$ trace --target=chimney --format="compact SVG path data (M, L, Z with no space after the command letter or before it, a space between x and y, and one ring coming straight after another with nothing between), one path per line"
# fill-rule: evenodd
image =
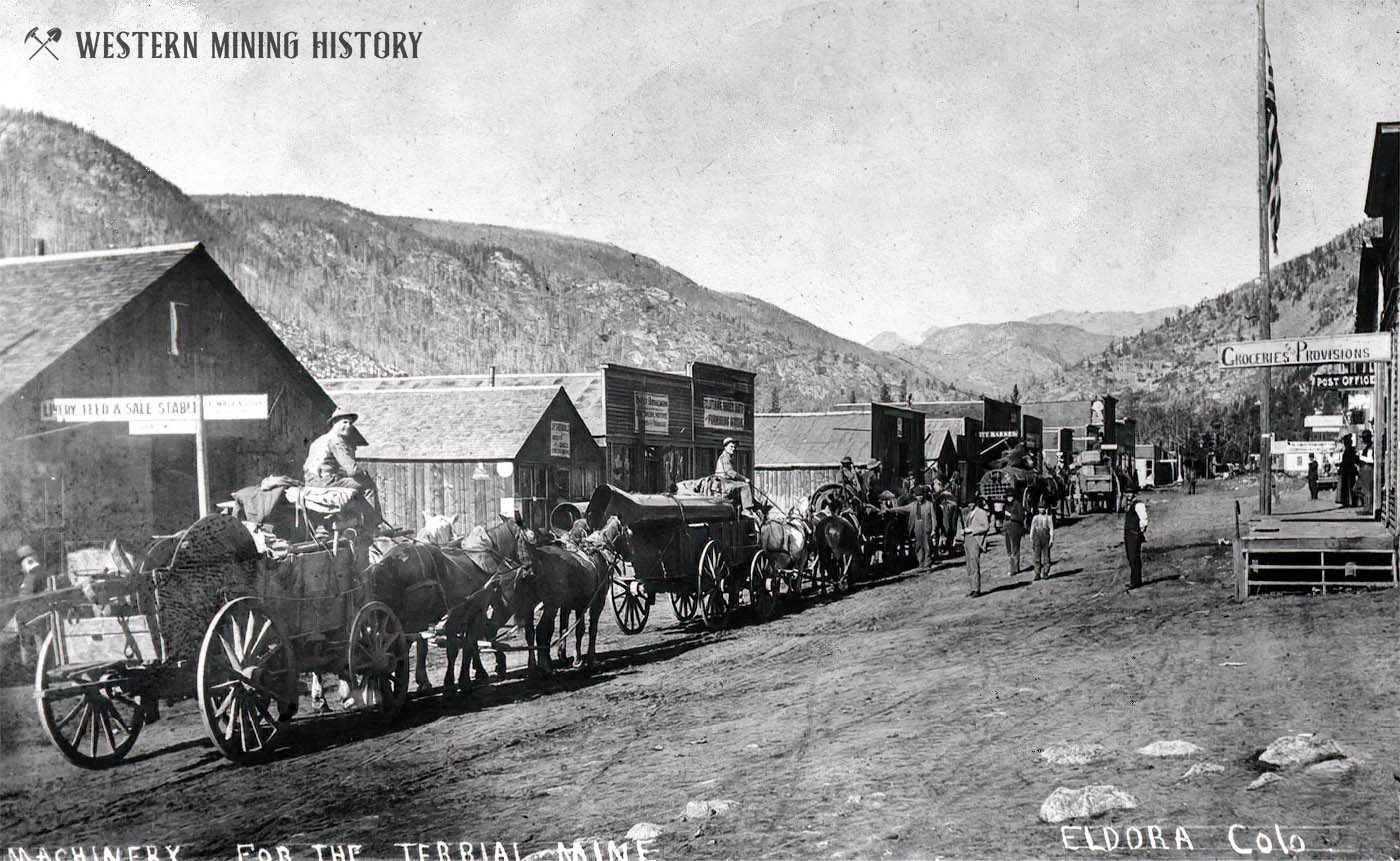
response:
M490 369L490 387L495 387L496 383L496 366L491 364Z
M35 253L38 256L44 256L46 253L46 244L44 238L39 238L36 240Z

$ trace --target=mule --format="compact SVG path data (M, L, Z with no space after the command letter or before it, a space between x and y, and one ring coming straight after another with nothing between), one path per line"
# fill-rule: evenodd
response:
M963 524L963 512L954 495L945 492L936 498L936 541L941 541L943 545L944 555L951 557L954 553L956 537L960 534Z
M819 562L823 575L823 585L829 585L838 593L848 591L864 559L862 534L854 519L849 513L844 512L840 514L830 513L816 524L815 531Z
M792 571L788 581L795 596L801 593L801 578L813 549L813 536L811 528L800 514L800 509L793 508L787 517L770 516L760 527L758 539L760 553L766 558L776 572Z
M527 535L524 545L530 559L530 571L514 578L510 603L517 618L525 628L531 671L550 676L555 668L549 653L555 614L570 611L579 616L575 631L576 665L590 672L595 663L598 620L607 601L613 560L631 555L627 531L615 515L599 530L589 536L576 550L556 541L532 539L534 535ZM536 603L542 605L539 624L532 626L527 622ZM585 611L589 642L586 656L583 651Z

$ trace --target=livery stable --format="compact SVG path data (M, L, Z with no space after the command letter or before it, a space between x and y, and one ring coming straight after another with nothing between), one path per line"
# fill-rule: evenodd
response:
M356 456L377 481L384 517L393 526L417 528L426 514L457 516L459 533L519 510L530 526L546 529L550 512L558 502L588 497L599 483L604 454L563 386L473 387L425 387L412 378L395 388L396 378L382 378L370 389L336 388L336 407L360 414L356 424L367 442Z
M883 464L876 490L898 490L902 474L911 470L922 475L924 468L925 444L922 415L906 408L888 404L872 403L865 405L844 404L834 411L799 413L760 413L755 418L754 485L786 510L800 503L821 485L838 480L841 459L849 455L858 467L878 460Z
M564 387L604 454L605 466L602 480L632 492L665 492L674 482L712 473L725 437L737 440L736 467L745 475L751 470L754 433L754 373L700 362L691 362L685 374L649 370L608 363L596 371L568 373L494 373L471 375L333 379L320 381L334 398L343 390L369 391L406 388L456 390L547 386ZM571 487L576 500L586 500L594 487Z
M57 569L66 549L119 538L144 548L153 536L185 528L199 516L193 395L205 395L204 441L209 500L216 501L270 473L299 473L310 441L323 431L333 403L199 243L0 259L0 550L7 560L22 541L37 546L46 564Z

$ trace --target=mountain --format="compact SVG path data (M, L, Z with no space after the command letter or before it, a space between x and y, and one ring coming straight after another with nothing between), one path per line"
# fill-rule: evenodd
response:
M883 331L866 342L866 346L874 350L882 352L895 352L901 349L914 346L914 344L896 333L891 331Z
M741 367L758 372L757 408L799 409L902 390L921 398L949 395L952 389L907 361L840 338L773 306L748 296L715 292L650 259L604 243L511 228L381 216L334 200L287 196L188 196L121 149L71 124L34 113L0 110L0 254L32 253L33 237L44 237L51 253L199 239L303 363L319 376L478 373L494 365L499 371L588 370L605 361L676 371L693 359Z
M1088 332L1122 338L1144 330L1154 328L1187 306L1176 306L1141 312L1123 311L1076 311L1060 310L1034 316L1026 319L1026 323L1070 325Z
M1258 283L1255 279L1177 312L1156 328L1120 340L1064 370L1022 387L1027 399L1080 398L1096 392L1111 392L1120 398L1118 414L1139 418L1139 443L1186 436L1229 413L1236 427L1258 419L1248 418L1258 387L1258 373L1218 368L1214 348L1215 344L1257 338ZM1272 338L1324 333L1343 333L1353 331L1359 250L1379 230L1379 222L1363 222L1306 253L1273 267L1271 274L1273 301ZM1322 402L1306 383L1314 368L1276 369L1272 379L1274 429L1281 433L1302 433L1301 419L1316 406L1336 407ZM1248 428L1242 427L1242 445L1248 451Z
M1086 356L1099 353L1111 342L1112 338L1067 324L1017 322L992 324L965 324L927 330L921 343L896 350L894 354L961 389L1004 398L1017 386L1023 393L1032 378L1055 373L1078 362Z

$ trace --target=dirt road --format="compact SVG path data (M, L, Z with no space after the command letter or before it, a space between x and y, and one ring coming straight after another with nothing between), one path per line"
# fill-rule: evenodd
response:
M708 635L674 626L664 597L646 633L626 638L605 618L602 671L587 679L568 674L546 685L514 677L461 707L430 697L391 730L372 732L342 717L303 722L297 749L269 764L239 769L217 757L188 702L145 731L130 762L106 772L80 772L47 748L31 745L0 759L0 844L29 851L71 845L180 844L180 857L236 858L238 844L285 845L292 859L316 859L312 844L362 844L361 858L405 858L402 843L471 843L527 853L594 837L618 840L638 821L664 827L647 858L1066 857L1120 835L1119 855L1154 857L1264 857L1258 836L1297 835L1308 857L1373 857L1400 854L1396 772L1400 743L1396 593L1269 597L1234 604L1229 548L1216 542L1233 534L1232 500L1253 497L1248 485L1203 483L1202 494L1146 494L1153 523L1146 552L1146 588L1125 594L1119 519L1097 514L1059 529L1054 578L1046 583L994 575L990 595L967 599L960 562L876 583L838 601L814 601L769 623ZM1252 757L1279 735L1314 731L1332 734L1361 767L1340 781L1295 775L1256 792L1245 789L1261 772ZM1094 819L1090 834L1040 822L1040 804L1056 787L1111 783L1136 797L1140 806ZM1109 755L1096 765L1055 766L1037 755L1047 746L1071 742L1101 743ZM1155 740L1196 743L1201 754L1158 760L1133 752ZM703 821L680 820L687 801L733 800L732 809ZM1158 826L1168 847L1127 848L1127 835ZM1197 761L1218 764L1223 770L1181 780ZM992 571L1005 570L999 549L988 558Z

